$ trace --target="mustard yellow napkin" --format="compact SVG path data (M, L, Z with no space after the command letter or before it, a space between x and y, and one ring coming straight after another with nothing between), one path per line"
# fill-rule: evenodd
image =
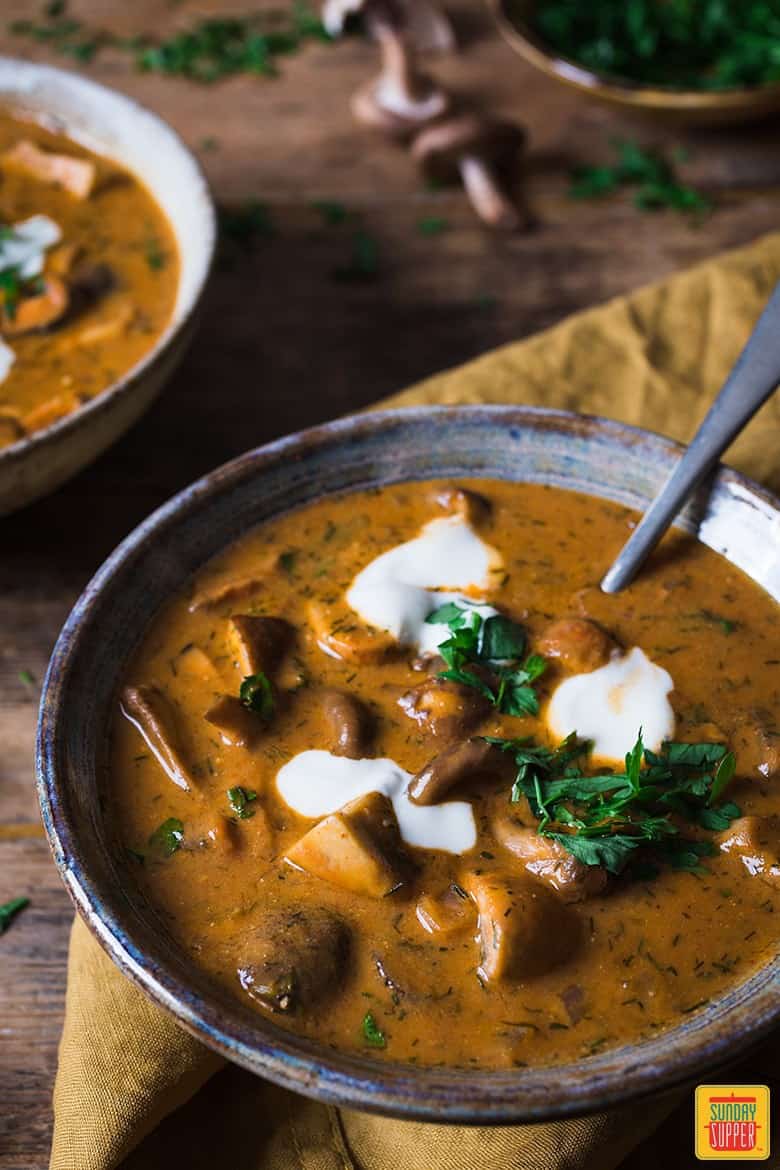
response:
M77 919L71 939L66 1010L54 1096L55 1122L51 1170L168 1170L174 1165L201 1170L399 1170L613 1170L688 1094L677 1095L586 1119L515 1128L469 1129L399 1122L328 1108L280 1090L232 1066L213 1076L224 1063L181 1029L120 974ZM780 274L780 234L773 234L751 245L608 304L573 317L543 334L508 346L404 392L383 406L440 402L506 402L553 406L603 414L687 440L748 336L751 327ZM780 403L776 395L739 439L728 458L732 465L778 490L780 486ZM752 1065L747 1080L767 1081L768 1065Z

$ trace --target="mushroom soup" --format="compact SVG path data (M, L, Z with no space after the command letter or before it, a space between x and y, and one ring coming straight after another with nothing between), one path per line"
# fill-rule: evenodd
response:
M562 1062L670 1027L747 976L776 951L780 887L779 700L780 622L773 599L726 561L682 532L671 532L632 588L610 597L597 584L636 517L618 505L558 489L493 481L403 484L323 500L258 527L208 566L158 615L127 672L112 731L110 800L136 879L191 959L261 1013L328 1046L371 1051L401 1062L491 1067Z
M173 233L164 215L140 181L120 166L37 124L0 112L0 449L52 424L102 392L138 362L154 345L171 317L177 289L179 264Z

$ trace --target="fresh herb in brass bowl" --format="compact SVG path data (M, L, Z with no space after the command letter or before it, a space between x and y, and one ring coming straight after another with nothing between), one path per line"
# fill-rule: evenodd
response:
M520 54L549 75L613 105L687 124L711 124L746 121L780 110L780 0L590 0L586 5L577 0L489 0L505 38Z

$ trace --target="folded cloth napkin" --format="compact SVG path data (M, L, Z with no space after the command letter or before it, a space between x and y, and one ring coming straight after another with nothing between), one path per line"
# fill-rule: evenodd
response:
M240 1170L473 1170L611 1170L677 1107L688 1108L687 1092L587 1118L534 1126L475 1129L400 1122L327 1107L286 1092L234 1067L223 1068L224 1062L183 1031L115 968L79 919L72 929L66 1010L54 1096L54 1133L50 1170L169 1170L174 1165ZM406 391L381 405L471 402L527 403L598 413L656 430L681 440L689 439L738 353L780 273L780 234L772 234L745 248L574 317L532 339L509 345ZM729 463L775 489L780 489L780 402L775 396L762 410L729 452ZM771 1065L755 1063L746 1079L765 1082Z

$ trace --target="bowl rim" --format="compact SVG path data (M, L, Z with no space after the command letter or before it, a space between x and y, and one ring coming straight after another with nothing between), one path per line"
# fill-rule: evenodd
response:
M525 59L547 74L581 89L625 105L672 112L696 112L738 110L754 105L762 108L767 103L780 103L780 82L771 82L760 85L735 87L719 90L676 89L633 80L629 78L598 72L556 51L536 33L525 20L519 22L510 11L512 0L487 0L502 36Z
M521 1124L583 1115L674 1089L729 1063L761 1041L780 1020L780 979L750 993L748 1016L742 1009L730 1030L717 1018L709 1020L681 1045L666 1044L661 1072L646 1058L648 1047L673 1036L679 1025L648 1041L561 1065L504 1071L415 1067L332 1050L282 1030L264 1017L254 1019L248 1034L239 1017L239 1008L225 1010L216 991L202 995L180 979L160 949L143 951L124 928L116 890L106 892L79 861L76 843L85 829L68 816L66 775L60 774L69 669L87 635L91 606L143 550L189 516L201 514L211 501L281 463L386 430L422 419L486 418L510 427L553 430L565 437L602 438L666 458L680 457L684 445L652 432L601 417L545 408L505 405L464 405L403 408L355 415L286 436L244 454L205 475L161 505L120 543L92 578L66 620L51 657L42 690L36 746L36 780L43 823L59 873L80 915L115 964L190 1033L226 1058L283 1087L324 1102L415 1121L478 1124ZM721 465L712 481L780 517L780 500L738 472ZM634 1056L610 1067L610 1059L634 1052Z
M168 148L178 151L191 172L193 197L203 203L206 231L203 239L204 261L201 272L182 304L174 307L171 317L152 348L104 390L60 419L0 449L0 471L25 460L32 451L42 451L88 422L112 410L117 400L129 395L190 325L197 311L214 266L217 237L217 216L213 195L200 162L171 124L150 108L121 91L79 74L53 66L0 54L0 71L7 68L25 72L28 76L68 87L77 95L82 94L94 103L107 99L117 108L123 107L130 117L145 119L168 139ZM7 108L13 101L13 84L0 94L0 106ZM104 155L135 174L120 157ZM98 144L86 142L86 146L99 155ZM51 118L60 119L59 111L51 110ZM24 93L20 87L19 95L23 112ZM181 288L181 273L177 285L177 296Z

